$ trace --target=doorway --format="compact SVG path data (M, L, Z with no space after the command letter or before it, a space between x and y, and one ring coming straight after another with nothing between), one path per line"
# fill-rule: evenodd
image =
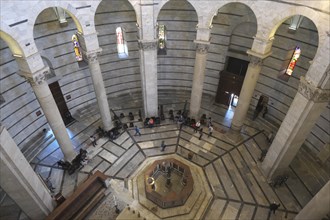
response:
M72 117L70 112L67 106L64 98L59 84L57 80L56 82L49 84L49 89L50 87L51 92L56 103L60 113L65 125L67 126L69 124L74 121L73 117Z
M222 71L220 74L219 84L218 85L218 89L215 101L218 103L223 104L227 106L236 106L243 83L244 79L244 76L240 76L229 72L227 71Z
M228 57L228 59L226 65L226 70L221 71L219 81L218 88L215 102L228 106L232 106L236 107L245 76L248 66L249 62L245 60L238 59L233 57Z

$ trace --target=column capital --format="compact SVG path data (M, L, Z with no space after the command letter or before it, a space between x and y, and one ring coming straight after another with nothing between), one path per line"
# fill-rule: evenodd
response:
M138 40L138 43L139 49L144 50L156 50L157 48L157 42L159 41L155 40L150 41L148 40L149 41L145 40Z
M97 61L98 60L98 56L102 53L102 49L100 48L96 49L98 50L89 51L85 52L86 51L83 51L83 55L85 60L89 62L87 63L92 63Z
M261 54L251 50L247 50L247 54L249 55L250 59L250 64L254 65L252 66L262 65L262 60L271 55L271 52L270 52L266 54Z
M209 45L210 47L210 42L208 41L201 41L195 40L194 42L196 45L196 52L202 54L206 54L208 53Z
M249 56L250 58L250 64L254 66L258 66L262 65L263 59L259 57L251 55Z
M304 96L306 98L314 102L328 102L329 100L330 94L330 90L322 89L318 88L310 82L306 80L306 78L302 76L300 79L300 83L298 88L298 92Z
M20 75L26 79L31 85L39 85L46 81L46 75L50 73L50 71L49 67L44 67L44 68L34 73L30 73L22 71L19 72L19 76Z

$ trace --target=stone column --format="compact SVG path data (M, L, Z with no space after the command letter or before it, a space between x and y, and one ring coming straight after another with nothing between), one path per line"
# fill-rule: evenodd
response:
M109 131L112 127L112 123L109 105L108 102L106 92L104 85L103 77L101 71L98 59L98 55L101 51L101 49L97 50L99 51L87 52L86 53L86 57L88 61L89 68L91 75L93 83L95 93L102 121L104 128L104 130Z
M0 128L0 185L4 190L16 203L25 213L30 219L44 219L54 208L51 196L45 186L38 177L12 138L6 129L2 125Z
M158 115L158 105L157 72L157 40L146 41L148 40L139 40L141 74L142 89L143 99L144 105L145 117L152 117Z
M61 149L64 155L64 159L70 162L73 160L76 154L73 147L62 118L54 99L52 94L46 81L45 80L45 74L49 71L48 67L37 72L32 74L22 73L25 78L29 81L36 96L42 109L45 116Z
M232 129L236 131L240 131L242 127L248 111L253 94L258 80L262 65L262 60L265 56L260 55L252 52L253 51L247 51L250 56L250 60L243 84L239 97L239 99L237 107L236 107L233 119L232 118L231 129Z
M295 217L294 219L297 220L305 220L318 219L322 219L326 217L326 215L330 213L330 196L329 198L330 192L330 181L328 181L321 189L307 204Z
M321 89L316 87L310 83L306 81L304 77L301 77L300 84L298 88L298 91L283 121L261 166L263 172L268 179L269 179L276 175L282 174L289 165L293 159L313 127L316 121L327 106L330 94L330 90Z
M199 117L199 113L201 105L203 89L204 82L205 76L205 70L207 57L207 53L209 48L210 42L206 41L199 41L195 40L196 46L196 53L194 70L193 81L191 96L190 103L190 116L195 118L196 119L200 118Z

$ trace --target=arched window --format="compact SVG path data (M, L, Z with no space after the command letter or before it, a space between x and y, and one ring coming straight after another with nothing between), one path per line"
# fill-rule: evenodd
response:
M116 29L117 43L117 47L118 57L121 58L127 58L128 56L128 51L126 39L125 35L125 31L120 27L117 27Z
M158 51L158 55L166 55L166 29L165 25L158 25Z
M297 46L292 50L290 50L287 54L287 58L286 58L282 67L282 69L280 72L279 78L285 81L288 81L290 77L293 73L293 71L301 54L301 50L299 46Z
M300 57L301 51L301 50L297 45L294 50L293 54L290 61L285 73L290 76L291 76L295 67L299 57Z
M74 34L72 37L72 42L74 46L74 50L77 61L81 61L83 60L80 46L77 36L77 35Z

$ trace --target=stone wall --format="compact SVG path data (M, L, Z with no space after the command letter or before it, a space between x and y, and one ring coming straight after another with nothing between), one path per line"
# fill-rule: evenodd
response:
M290 106L297 91L300 76L305 76L318 48L318 32L314 24L309 19L304 19L298 31L293 34L288 32L289 21L285 21L277 30L272 48L272 55L264 60L263 66L250 108L254 108L260 95L264 94L270 97L266 120L276 124L280 125ZM96 10L95 19L95 24L100 46L103 51L99 59L107 93L109 98L126 94L141 93L140 61L138 45L137 12L128 1L102 1ZM52 8L48 8L39 15L34 26L34 38L39 51L55 76L47 81L51 82L58 80L69 109L74 114L79 109L96 101L88 66L79 67L74 55L71 38L77 29L72 19L68 17L68 26L61 28ZM197 2L191 1L173 1L169 1L161 8L160 13L155 15L159 24L165 24L167 28L167 55L158 55L158 92L164 94L168 91L191 92L196 50L194 41L197 33L196 26L200 22L205 23L206 18L197 16L203 15L204 11L198 11ZM225 67L226 59L230 56L245 60L249 59L245 52L252 47L253 37L260 26L255 25L268 20L259 18L260 12L255 16L249 6L239 3L230 3L221 7L211 23L211 28L210 48L207 56L206 75L203 89L204 93L215 97L218 85L219 74ZM7 45L1 39L1 77L1 94L6 101L0 105L1 115L1 121L11 134L18 146L22 147L31 137L37 135L47 124L44 115L36 116L36 112L41 109L29 84L23 78L18 75L18 67ZM305 143L316 153L329 139L329 106L319 119ZM287 51L298 44L302 49L302 55L292 76L287 83L277 78ZM120 25L126 32L129 55L127 59L119 59L117 54L116 37L115 30ZM27 12L25 17L21 12L19 19L8 21L8 25L31 17ZM282 6L275 2L276 7L288 7L288 4ZM251 3L252 8L257 6Z
M77 29L71 17L68 16L67 20L68 24L66 27L61 27L58 20L56 18L53 8L49 8L41 12L38 17L34 29L34 37L37 46L42 56L49 60L48 64L55 74L55 79L51 78L47 81L50 83L57 80L59 84L68 107L72 115L79 109L94 102L96 102L94 90L90 73L87 65L80 67L79 66L73 50L72 35L76 33ZM71 96L71 98L67 98L67 96Z
M166 90L191 91L194 69L196 50L196 46L194 42L196 35L197 15L195 9L186 1L170 1L163 6L158 16L157 22L161 25L165 25L167 32L166 46L167 50L167 55L158 55L158 86L159 94Z
M36 114L39 110L42 114L42 111L30 85L24 78L20 76L17 64L10 50L5 42L0 38L0 57L1 55L0 64L0 93L3 97L3 101L0 105L0 112L1 122L6 128L17 145L21 148L28 142L30 138L41 133L43 128L49 126L43 114L37 116Z
M125 94L141 93L141 83L139 57L138 40L138 35L136 23L136 15L132 6L126 1L102 1L96 12L95 20L96 30L98 33L98 38L100 46L103 50L100 59L101 71L102 71L106 92L108 97L114 97ZM128 49L128 58L119 59L117 51L116 27L122 27L126 34L126 38Z

